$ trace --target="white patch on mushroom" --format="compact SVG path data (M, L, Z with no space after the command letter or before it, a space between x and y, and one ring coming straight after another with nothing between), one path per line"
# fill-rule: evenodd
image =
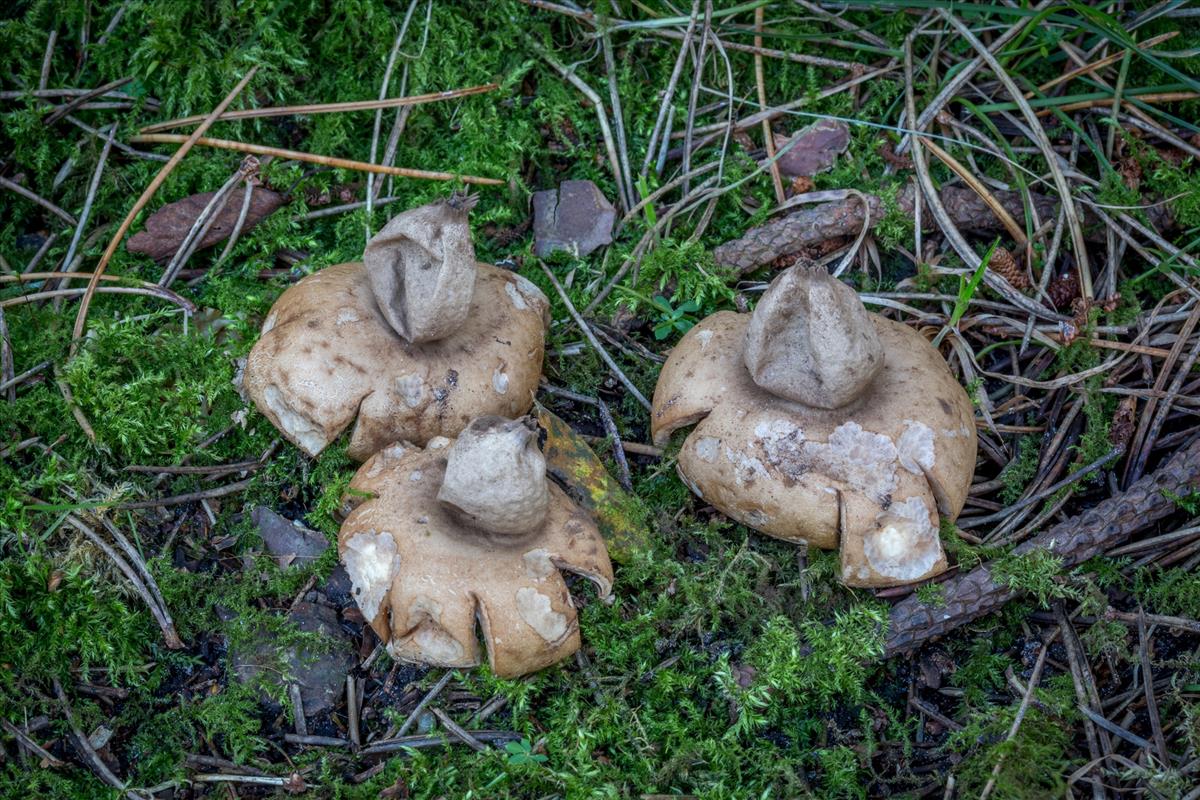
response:
M405 404L411 408L416 408L421 404L424 393L424 383L420 376L411 372L396 379L396 388Z
M877 519L879 527L864 538L864 554L872 569L889 578L904 581L916 580L924 576L934 567L941 555L937 532L930 518L930 512L923 499L918 496L894 503Z
M492 378L492 384L495 391L501 395L506 394L509 386L509 379L507 375L503 370L503 364L495 368Z
M549 576L556 568L551 559L549 551L543 548L538 548L524 553L522 557L526 573L529 577L537 579Z
M450 664L456 662L462 658L464 651L463 645L441 626L442 606L438 601L425 595L418 595L412 599L408 609L408 624L415 629L409 638L419 650L422 659L435 664Z
M420 470L413 470L409 476L409 480L413 482L419 482L423 477L423 472Z
M464 652L463 645L447 631L439 625L432 623L425 623L418 628L411 637L414 644L420 649L423 659L433 664L454 664L462 659Z
M276 418L279 428L302 448L311 455L320 451L329 441L321 427L314 421L296 411L288 404L279 388L273 384L266 387L264 394L265 403Z
M567 618L564 613L553 611L550 598L531 587L521 587L516 593L516 605L519 616L542 638L549 643L557 643L567 632Z
M874 499L881 500L895 488L897 452L891 438L865 430L857 423L852 421L841 425L833 431L826 445L811 443L806 445L822 472L845 482L852 487L864 492Z
M913 474L920 474L933 468L935 461L934 440L933 431L923 423L911 420L905 420L906 427L896 445L898 457L901 466Z
M759 477L767 477L768 473L764 464L757 458L732 449L728 446L724 446L725 457L734 467L735 478L741 484L748 483Z
M339 310L335 319L335 325L338 326L359 321L360 318L355 310L350 307L344 307Z
M698 332L697 335L697 340L699 341L701 350L706 348L713 336L713 331L706 329Z
M447 437L437 436L429 440L426 446L426 450L436 450L441 449L450 444L450 440Z
M881 501L894 489L896 482L897 450L890 438L865 430L856 422L847 422L835 429L826 443L806 441L802 430L786 420L776 420L769 423L760 423L755 430L768 463L794 481L811 471L845 483L852 489L863 492L876 501Z
M706 462L711 463L715 460L719 452L720 440L714 437L703 437L697 440L694 448L697 456Z
M529 307L514 283L508 282L505 286L505 290L514 306L518 310L524 310Z
M342 556L348 574L352 582L353 593L360 610L368 621L374 621L395 577L399 572L401 560L397 552L395 541L390 533L384 532L376 533L359 533L347 541Z
M517 298L513 299L514 304L520 311L526 306L536 306L548 307L549 302L544 293L533 283L519 274L513 274L512 277L515 283L515 288L524 302L525 306L518 305ZM514 283L509 283L508 287L512 287ZM512 295L507 287L506 291Z

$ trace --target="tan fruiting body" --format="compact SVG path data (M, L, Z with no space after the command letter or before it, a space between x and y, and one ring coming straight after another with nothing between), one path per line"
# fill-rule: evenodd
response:
M463 210L442 202L395 218L367 247L366 262L334 265L307 277L283 293L272 308L247 362L243 386L260 411L294 444L314 456L353 423L348 455L360 461L392 442L405 440L423 444L435 436L456 436L471 419L488 413L515 418L529 410L541 371L549 302L537 287L517 274L474 261Z
M539 460L510 454L527 450L532 429L526 423L490 420L466 434L478 441L465 447L442 437L431 440L425 449L406 444L389 445L365 462L351 482L348 500L356 503L339 533L339 550L352 581L358 605L393 657L405 661L447 667L471 667L481 662L476 625L478 621L493 672L508 678L541 669L574 653L581 643L576 611L559 569L582 575L595 583L602 598L610 593L613 575L605 544L593 520L544 475L540 475L546 503L539 523L521 532L511 529L516 517L533 518L537 514L486 513L471 521L438 497L448 478L448 460L456 471L466 471L468 456L489 450L481 469L487 473L500 462L523 463L511 476L517 488L491 490L495 496L529 498L527 475ZM374 496L362 501L362 492Z
M468 222L468 213L475 199L456 196L447 201L433 203L403 212L392 219L366 246L363 260L373 292L384 318L404 340L414 343L433 341L451 335L468 317L476 276L476 260Z
M462 431L449 452L445 475L436 499L451 513L465 523L493 533L518 535L537 529L544 521L549 501L545 459L537 444L537 424L531 419L510 420L490 415L476 419Z
M684 336L663 367L653 400L652 431L656 443L665 443L676 429L696 424L679 451L678 469L686 482L709 503L740 522L775 537L823 548L841 547L842 581L853 586L887 586L922 580L945 570L946 562L938 535L939 513L953 520L962 509L974 471L976 439L972 404L938 352L914 330L874 314L855 315L844 308L831 318L872 326L882 362L854 397L838 404L827 396L810 405L780 396L756 383L744 351L756 325L748 315L722 311L701 321ZM832 336L812 335L812 324L795 321L796 309L783 302L764 309L788 318L786 324L766 320L767 347L807 347L808 354L775 356L776 362L818 363L841 356L823 352L824 343L850 341L846 331ZM790 288L811 307L813 272L803 267L782 274L767 292ZM862 377L850 368L815 367L837 391ZM788 337L788 325L805 333ZM832 278L816 276L816 284Z
M870 316L852 289L830 275L823 267L799 264L782 273L767 289L750 318L744 349L745 362L756 384L772 394L818 408L837 408L859 396L883 366L881 346Z

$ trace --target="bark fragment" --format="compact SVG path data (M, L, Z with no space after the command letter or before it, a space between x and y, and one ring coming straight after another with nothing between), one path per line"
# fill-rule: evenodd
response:
M1053 527L1016 548L1015 555L1025 555L1037 550L1044 550L1062 559L1064 568L1069 568L1124 542L1132 534L1173 513L1177 509L1169 494L1186 494L1200 486L1200 442L1199 438L1176 453L1154 473L1140 479L1122 493L1104 500L1094 507ZM914 593L891 609L885 647L885 657L901 655L999 608L1019 593L995 581L988 566L984 566L943 583L942 602L935 606L922 602Z

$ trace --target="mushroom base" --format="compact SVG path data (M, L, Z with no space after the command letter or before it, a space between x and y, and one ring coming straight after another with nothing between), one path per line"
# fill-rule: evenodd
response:
M721 312L702 321L685 335L664 366L653 402L652 425L655 442L665 443L675 429L695 424L678 454L678 472L695 493L733 519L773 537L826 549L841 548L842 582L852 586L880 587L912 583L941 573L947 565L938 535L939 513L953 520L961 510L974 472L976 439L972 404L938 352L922 337L907 326L870 314L884 351L884 365L863 395L846 406L830 410L810 407L772 395L754 383L740 356L749 315Z

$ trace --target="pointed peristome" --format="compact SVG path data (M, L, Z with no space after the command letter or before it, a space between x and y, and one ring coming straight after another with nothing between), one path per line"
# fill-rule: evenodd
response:
M747 329L744 358L755 384L772 394L816 408L831 409L847 405L864 392L883 366L883 352L875 327L857 294L848 286L830 275L823 267L798 264L781 273L769 286L754 311Z
M546 480L546 461L537 444L537 423L528 417L513 421L495 415L476 419L462 432L449 452L445 477L436 497L440 504L465 524L498 534L521 535L537 531L545 520L549 499Z
M406 211L392 219L367 245L363 259L377 305L390 326L404 339L412 343L430 342L448 336L461 326L469 312L477 268L467 214L474 205L475 198L456 196Z

